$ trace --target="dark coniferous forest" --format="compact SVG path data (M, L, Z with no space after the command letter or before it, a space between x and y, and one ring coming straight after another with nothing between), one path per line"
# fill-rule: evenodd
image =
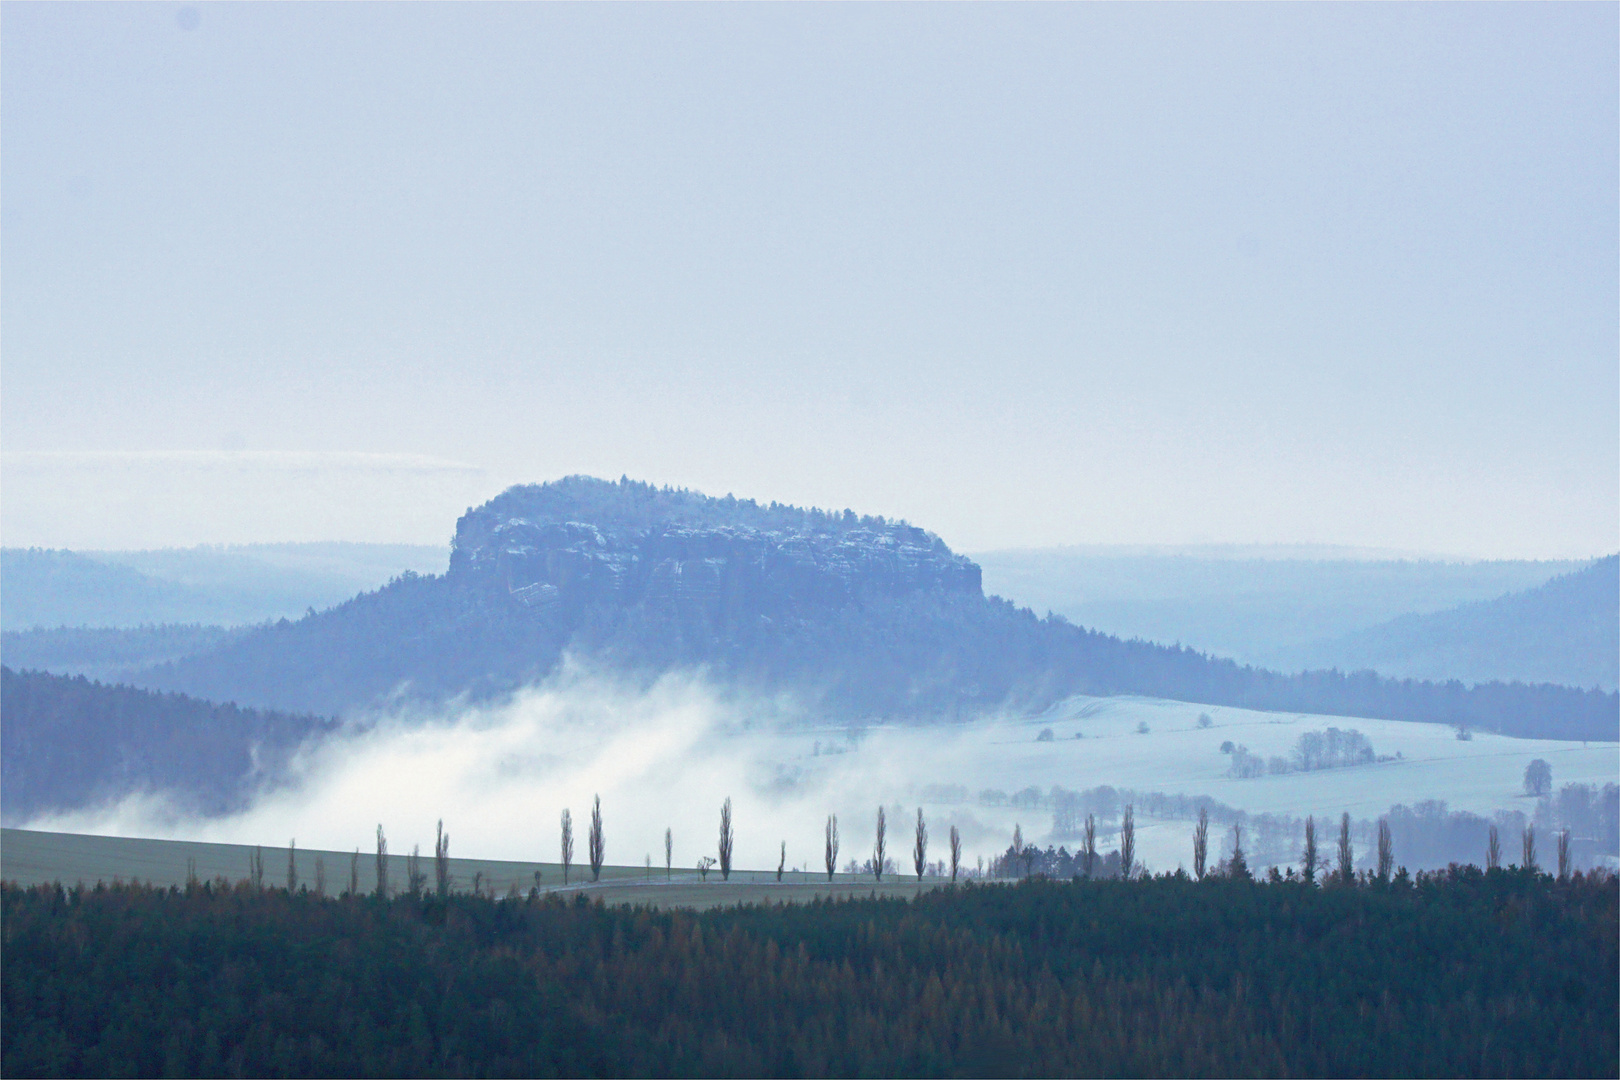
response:
M288 756L306 739L331 731L334 725L318 718L239 708L187 697L95 683L87 679L0 668L0 796L6 820L21 820L44 810L76 808L141 790L158 790L181 800L183 810L210 815L241 809L258 789L276 781Z
M664 912L534 895L500 901L466 894L331 898L221 883L165 891L141 887L3 889L3 1070L9 1076L1077 1075L1614 1076L1617 1070L1617 887L1612 874L1558 881L1531 872L1453 868L1446 872L1345 885L1188 878L950 887L917 898Z

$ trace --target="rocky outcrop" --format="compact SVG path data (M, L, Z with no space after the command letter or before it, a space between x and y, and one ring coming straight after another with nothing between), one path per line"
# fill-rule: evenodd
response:
M641 606L720 627L809 607L826 608L923 593L981 596L980 568L923 529L879 519L815 513L718 500L689 501L683 493L668 492L666 519L644 523L639 513L596 513L592 521L571 520L580 498L557 499L556 484L514 491L460 519L450 569L450 579L499 589L540 617L567 620L590 605ZM622 485L576 479L562 482L577 487L589 482L593 496ZM627 485L626 502L645 492L646 485Z

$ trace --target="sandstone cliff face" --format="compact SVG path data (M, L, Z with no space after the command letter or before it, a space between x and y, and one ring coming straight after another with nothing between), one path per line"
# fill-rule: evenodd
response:
M564 619L591 605L638 606L721 625L761 616L770 618L808 607L838 607L880 597L899 597L923 591L981 596L980 568L969 559L952 553L938 537L912 526L829 515L814 517L744 504L729 514L719 500L705 500L707 515L684 514L677 505L665 521L647 521L646 513L596 513L590 522L569 519L572 500L558 500L548 484L527 499L504 497L466 515L459 521L450 578L502 591L539 616ZM695 515L734 519L724 523L693 522Z

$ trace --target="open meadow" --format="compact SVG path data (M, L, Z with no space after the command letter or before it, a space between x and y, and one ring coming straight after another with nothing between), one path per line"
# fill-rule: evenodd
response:
M719 804L735 798L736 865L754 883L784 870L820 876L828 815L837 814L842 834L838 870L858 872L873 853L876 809L886 808L888 854L902 875L910 870L915 814L922 809L929 831L928 863L943 862L950 828L959 830L965 867L986 872L1019 832L1027 845L1078 848L1085 812L1096 812L1099 849L1114 849L1125 805L1135 803L1137 861L1154 873L1189 867L1195 800L1218 805L1216 850L1234 822L1272 818L1264 850L1248 849L1256 867L1296 863L1304 817L1331 824L1347 812L1357 824L1358 866L1372 858L1368 831L1396 805L1471 814L1478 820L1537 822L1548 844L1552 810L1525 792L1525 770L1533 760L1548 763L1553 793L1572 783L1594 794L1620 776L1620 746L1457 732L1451 725L1247 710L1140 697L1073 698L1038 716L998 716L952 724L875 724L862 727L762 722L740 710L722 710L698 683L616 698L594 690L537 693L479 713L335 737L309 751L290 784L263 792L244 812L220 817L187 816L148 796L24 822L36 832L203 842L190 856L164 856L163 881L183 881L186 857L197 858L199 876L245 874L245 849L264 842L268 878L283 878L287 837L299 838L299 879L313 882L318 848L330 887L345 884L358 846L362 883L372 881L376 826L385 823L398 882L411 846L431 853L440 817L453 837L457 881L487 883L499 891L560 886L557 814L571 805L582 863L586 812L601 795L611 881L663 872L665 829L672 829L674 873L694 880L698 858L715 855ZM1398 825L1396 855L1413 869L1484 859L1483 834L1443 849L1413 844ZM1343 767L1301 767L1301 746L1333 731L1356 734L1362 757ZM62 873L149 878L147 871L100 864L92 846L63 853ZM1577 821L1577 865L1614 865L1596 824ZM8 879L31 864L12 842L2 857Z

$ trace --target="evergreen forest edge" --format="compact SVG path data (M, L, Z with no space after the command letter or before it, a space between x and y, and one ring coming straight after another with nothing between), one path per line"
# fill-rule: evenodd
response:
M420 889L386 899L212 882L181 888L2 886L4 1072L8 1075L1414 1075L1614 1076L1620 1064L1616 970L1620 890L1612 873L1553 877L1531 871L1453 866L1437 873L1257 882L1238 876L1052 881L946 887L908 901L878 899L672 912L534 894L509 899Z

